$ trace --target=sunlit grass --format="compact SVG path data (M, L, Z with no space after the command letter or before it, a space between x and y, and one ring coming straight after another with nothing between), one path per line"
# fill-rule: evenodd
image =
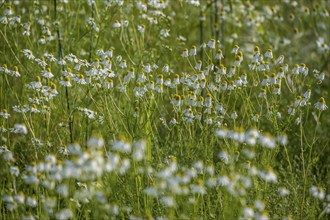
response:
M1 64L0 69L0 174L2 178L0 194L0 219L328 219L330 211L329 136L330 125L328 104L329 100L330 45L329 38L329 1L290 1L199 1L195 0L175 1L77 1L54 0L42 1L0 1Z

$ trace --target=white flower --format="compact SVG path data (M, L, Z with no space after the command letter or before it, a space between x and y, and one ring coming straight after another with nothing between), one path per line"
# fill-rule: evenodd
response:
M239 49L239 46L238 45L234 45L233 49L232 49L231 53L237 54Z
M190 50L189 55L191 56L195 56L197 54L197 50L195 45L194 44Z
M167 29L163 29L160 31L160 35L164 37L165 37L165 38L170 36L169 31L171 31Z
M278 188L278 192L280 195L281 196L286 196L290 194L290 191L287 189L283 187L279 187L281 188Z
M273 58L272 50L270 49L268 49L266 53L265 52L264 56L271 59Z
M47 68L47 70L43 70L41 73L42 76L49 79L49 78L53 78L54 76L51 72L50 68Z
M188 57L189 55L188 50L189 49L185 48L182 53L181 56L184 57Z
M127 142L123 141L114 141L112 144L112 149L123 153L127 153L131 152L131 144Z
M235 112L234 112L231 114L231 118L235 120L236 118L237 120L238 114Z
M145 26L143 25L138 25L137 28L140 33L144 33L145 29Z
M314 107L318 109L319 110L323 111L327 109L328 108L326 104L325 99L322 97L321 97L318 102L314 104Z
M165 206L169 207L173 207L175 205L175 201L174 201L173 197L170 197L169 196L161 198L160 202L161 200L161 204L162 202Z
M249 207L245 207L243 210L243 214L244 218L253 218L254 216L254 210L253 209Z
M23 124L15 124L13 129L11 129L12 132L18 134L25 134L25 136L28 132L28 131L27 127Z
M120 28L121 27L121 23L117 20L113 23L112 27L115 28Z
M65 220L69 219L73 217L73 214L71 210L69 209L62 209L61 211L56 213L55 216L57 220Z
M211 39L208 43L207 46L212 49L215 49L215 39Z
M64 79L65 80L61 80L60 83L62 85L66 87L71 87L72 85L70 81L70 79L67 75Z

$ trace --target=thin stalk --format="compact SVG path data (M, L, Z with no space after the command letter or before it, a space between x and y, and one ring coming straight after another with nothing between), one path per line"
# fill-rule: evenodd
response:
M199 25L200 33L200 45L202 45L204 40L203 38L204 34L204 30L203 26L204 20L204 16L202 11L200 11ZM203 62L203 50L204 49L200 50L200 58Z
M56 21L57 21L57 0L54 0L54 19L56 23L56 29L58 41L58 54L59 60L62 60L64 56L63 49L61 34L59 29L59 25ZM69 97L70 97L68 88L66 86L65 91L66 99L67 111L69 118L69 123L68 121L69 129L70 139L70 143L73 143L73 122L71 114L70 100ZM64 70L64 68L62 65L62 70Z

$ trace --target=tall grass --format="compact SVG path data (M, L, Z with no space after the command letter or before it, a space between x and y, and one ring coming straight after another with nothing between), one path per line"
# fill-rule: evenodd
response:
M328 1L237 1L229 0L199 1L195 0L167 1L77 1L54 0L40 1L0 1L0 50L1 54L0 81L0 173L2 177L0 195L0 219L328 219L330 211L329 140L330 120L328 107L330 86L329 81L330 66L329 15L330 5Z

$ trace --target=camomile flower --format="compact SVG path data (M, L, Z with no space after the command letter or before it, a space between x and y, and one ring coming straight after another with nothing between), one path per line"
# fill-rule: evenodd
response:
M142 72L140 73L139 73L137 81L138 82L142 83L146 81L147 79L144 73Z
M311 96L311 89L308 89L303 95L303 96L307 101Z
M170 30L168 29L163 29L160 31L160 35L166 38L167 37L169 37L171 35L169 34Z
M60 84L66 87L71 87L72 85L70 81L70 77L66 76L65 76L63 80L60 81Z
M321 97L318 102L314 104L314 107L319 110L322 111L326 110L328 107L326 104L325 99L322 97Z
M277 83L277 84L274 85L273 94L280 95L281 91L281 85Z
M238 114L235 112L234 111L231 115L231 118L235 120L238 118Z
M267 96L266 90L267 92L266 88L262 88L261 87L260 92L258 96L260 98L266 98Z
M43 70L41 73L42 76L49 79L54 77L54 75L52 73L50 68L47 68L47 70Z
M276 59L275 64L282 64L284 61L284 57L285 56L281 55Z
M276 76L279 77L285 77L285 75L283 67L280 67L279 71Z
M179 85L180 83L180 77L177 73L174 77L173 83L176 85Z
M119 67L121 67L123 69L127 68L127 64L126 60L122 60L119 65Z
M30 60L34 60L35 58L35 57L31 51L27 49L25 49L22 51L25 56Z
M0 112L0 116L1 116L6 119L10 117L11 116L7 111L5 108L4 110Z
M143 66L144 70L144 72L149 73L151 72L151 65L149 64L147 64Z
M163 72L168 73L170 69L169 70L169 65L167 64L165 64L162 69Z
M220 50L219 48L215 56L216 61L217 60L220 60L224 58L221 48Z
M298 75L300 71L299 72L300 68L298 64L295 64L294 68L292 70L292 74L294 75Z
M44 35L42 36L41 37L38 41L38 43L42 44L46 44L46 37Z
M195 67L196 70L200 71L202 66L202 61L200 60L198 60Z
M37 76L36 79L36 81L34 81L28 84L27 86L28 88L37 90L37 91L41 89L42 85L40 76Z
M84 75L80 74L79 75L74 78L73 78L76 83L83 85L87 84L86 80L85 79Z
M10 71L10 75L16 77L20 77L20 72L19 74L18 67L16 66L14 66L14 70L12 70Z
M11 132L18 134L26 134L28 133L28 129L27 128L24 124L19 124L17 123L15 124L13 129L11 129Z
M215 49L215 39L211 39L208 43L207 46L212 49Z
M324 80L325 76L325 74L324 73L320 73L320 71L316 69L314 69L313 72L314 77L317 79L321 82Z
M181 56L184 57L184 58L189 56L188 50L189 49L185 48L182 53Z
M117 20L113 23L112 27L115 28L120 28L121 27L121 23Z
M237 54L238 50L239 50L239 46L238 45L234 45L233 49L232 49L231 53Z
M139 25L138 24L137 29L140 33L144 33L145 29L145 26L143 25Z
M193 45L190 50L189 55L192 56L196 56L197 54L197 49L195 45Z

